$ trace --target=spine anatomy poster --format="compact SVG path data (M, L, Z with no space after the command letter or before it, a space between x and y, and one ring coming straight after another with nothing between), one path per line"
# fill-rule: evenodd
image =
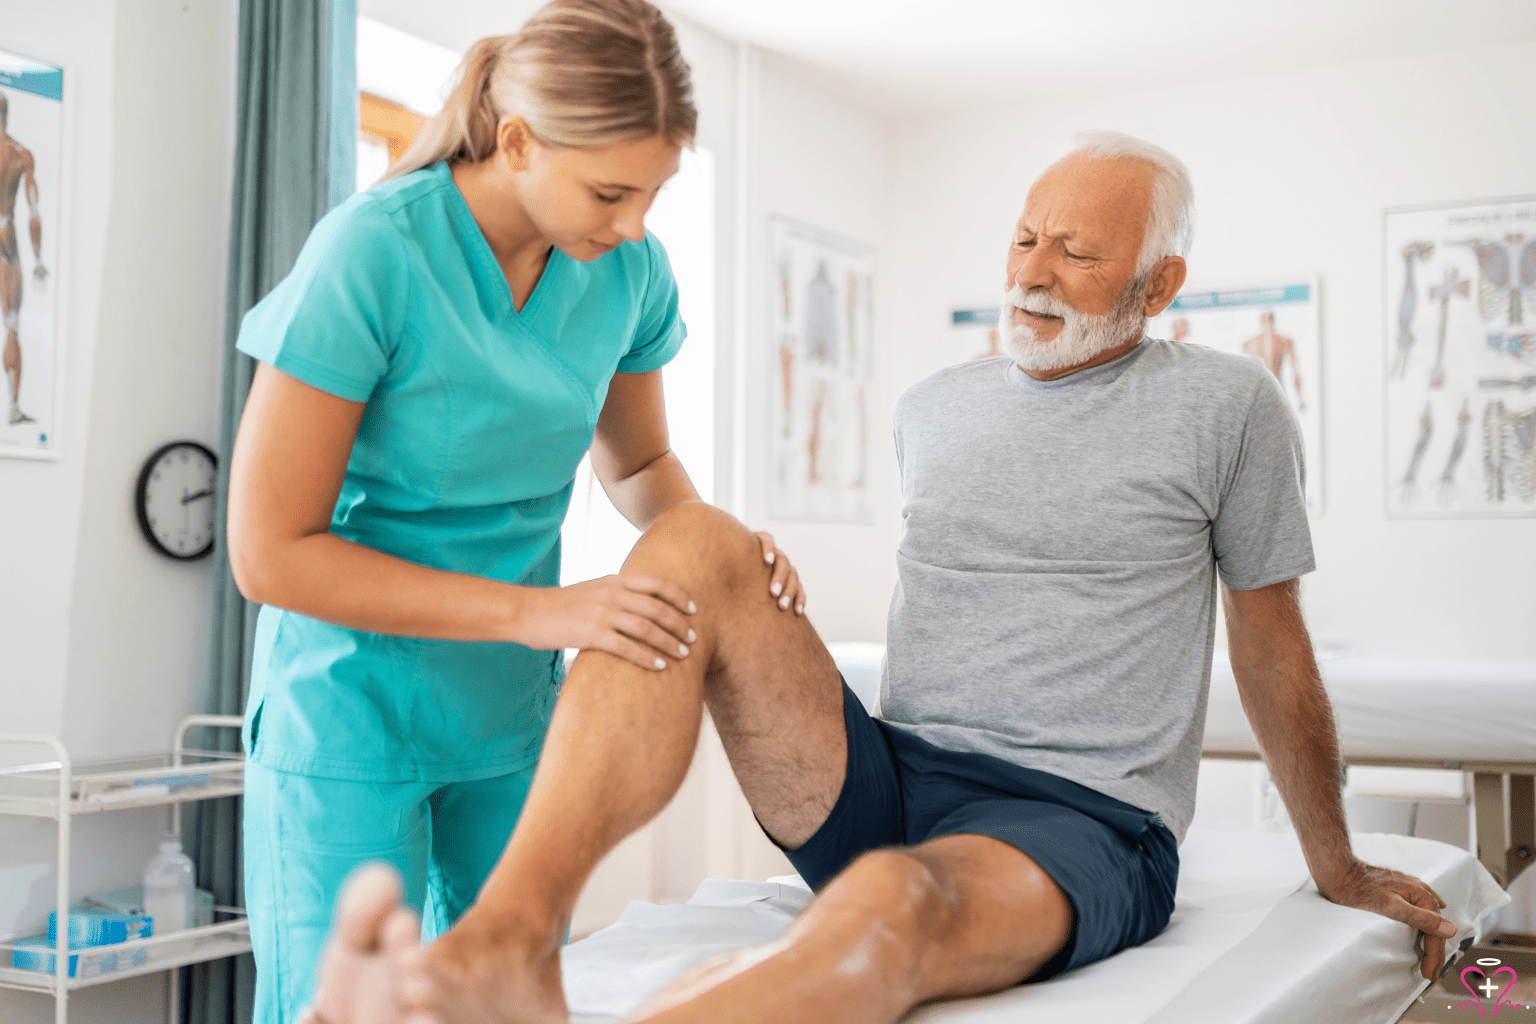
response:
M3 378L0 393L0 456L56 459L60 388L56 281L50 274L56 268L60 209L63 71L59 68L0 49L0 312L3 334Z
M866 245L774 215L770 218L768 414L768 514L770 518L837 523L873 523L873 432L885 425L874 423L873 251Z
M1209 291L1183 290L1162 314L1148 323L1148 336L1198 344L1226 352L1254 356L1260 359L1278 380L1301 425L1306 473L1306 507L1314 513L1322 511L1322 470L1321 365L1318 290L1315 281L1294 281L1270 286Z
M1384 216L1386 477L1388 515L1395 518L1536 516L1536 198L1387 210Z

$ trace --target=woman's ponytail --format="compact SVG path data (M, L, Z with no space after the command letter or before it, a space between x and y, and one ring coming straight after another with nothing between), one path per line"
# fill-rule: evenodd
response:
M483 38L471 46L460 65L456 85L437 114L429 118L413 143L388 169L380 181L387 181L442 161L477 161L494 152L499 119L490 91L490 81L505 45L512 37Z

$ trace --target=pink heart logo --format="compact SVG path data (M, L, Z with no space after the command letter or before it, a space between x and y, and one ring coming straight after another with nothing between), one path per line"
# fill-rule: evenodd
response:
M1504 999L1504 995L1518 978L1513 968L1505 965L1499 967L1489 976L1478 966L1469 966L1461 972L1460 977L1463 985L1474 998L1480 1016L1495 1017L1503 1006L1513 1005L1511 1001ZM1477 990L1482 990L1492 998L1491 994L1494 988L1493 979L1507 971L1511 976L1510 982L1499 992L1491 1013L1485 1013L1482 998ZM1468 982L1467 975L1473 973L1485 978L1485 983L1476 990ZM1470 1008L1472 1000L1467 1003L1459 1004L1459 1008Z

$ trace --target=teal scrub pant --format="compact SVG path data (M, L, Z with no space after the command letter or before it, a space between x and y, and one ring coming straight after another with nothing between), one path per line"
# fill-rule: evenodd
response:
M291 1024L312 1000L318 967L341 886L352 870L365 862L381 861L394 865L403 879L406 904L422 912L424 942L447 930L472 903L510 838L533 778L534 767L480 781L445 783L374 783L326 779L268 769L248 762L245 769L244 862L247 909L257 970L254 1024Z

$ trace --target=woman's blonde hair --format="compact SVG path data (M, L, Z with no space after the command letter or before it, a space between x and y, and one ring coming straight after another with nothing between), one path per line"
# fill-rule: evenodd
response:
M645 0L554 0L535 13L517 34L481 39L470 48L460 66L458 82L439 113L430 118L413 144L388 170L380 182L441 162L477 162L495 153L500 118L511 113L523 117L535 139L548 146L592 148L663 135L681 146L692 145L697 123L688 63L684 60L672 26L658 8Z

